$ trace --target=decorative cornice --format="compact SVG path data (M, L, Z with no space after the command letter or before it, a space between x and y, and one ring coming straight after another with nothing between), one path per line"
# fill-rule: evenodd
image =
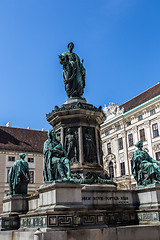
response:
M124 108L122 108L120 109L118 105L116 104L118 103L109 103L108 108L105 104L105 108L104 106L103 111L106 116L106 121L109 120L113 119L114 118L123 114L124 112Z
M103 111L102 112L102 108L101 106L98 108L90 104L85 104L80 102L76 104L62 105L61 107L55 106L54 110L52 110L52 112L48 114L46 114L47 121L54 113L56 113L70 110L74 110L81 109L88 110L96 112L100 112L103 113L104 117L105 115Z

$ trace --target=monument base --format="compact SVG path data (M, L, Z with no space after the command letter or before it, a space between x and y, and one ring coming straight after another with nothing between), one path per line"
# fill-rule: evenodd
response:
M45 231L48 229L62 230L69 229L81 229L102 227L124 225L137 224L137 217L135 208L134 203L134 195L133 191L129 190L128 191L118 190L115 185L106 184L102 185L95 184L91 185L80 184L68 182L64 182L62 183L54 183L47 185L45 185L38 189L36 194L32 196L28 197L29 211L25 214L20 214L20 228L23 229L25 228L30 229L41 228Z
M135 188L135 192L137 193L137 204L139 205L139 209L137 212L140 225L141 224L145 224L160 223L160 185L154 184L150 184L152 185L144 186L140 186Z
M8 196L3 199L3 212L0 216L0 220L1 222L0 227L1 225L1 230L14 230L19 229L20 225L20 221L19 214L26 213L28 210L28 201L27 196L30 196L28 195L24 196L20 195L15 195L13 196Z

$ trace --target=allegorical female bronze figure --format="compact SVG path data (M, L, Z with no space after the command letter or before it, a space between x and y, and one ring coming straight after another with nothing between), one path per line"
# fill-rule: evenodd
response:
M60 64L64 65L63 66L63 78L67 95L70 98L75 97L82 98L84 91L85 83L85 79L86 71L84 67L83 66L83 61L82 59L82 64L77 54L73 53L74 44L71 41L68 45L69 52L65 52L60 55L59 56Z

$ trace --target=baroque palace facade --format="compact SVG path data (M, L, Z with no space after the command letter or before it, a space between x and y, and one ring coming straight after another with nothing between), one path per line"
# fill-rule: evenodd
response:
M8 179L8 174L11 167L15 161L19 159L19 153L25 153L26 155L25 160L28 162L30 171L30 182L28 186L28 193L33 194L38 187L43 184L43 146L44 142L47 138L47 132L43 131L39 131L28 129L17 128L11 127L0 126L0 212L2 212L2 203L3 197L7 195L9 190Z
M142 140L144 145L143 149L145 149L150 155L153 158L160 161L160 137L159 133L160 129L160 82L152 87L145 91L123 104L119 106L114 103L110 103L108 107L106 105L103 109L104 113L105 111L106 118L105 122L101 126L101 130L102 144L104 156L104 167L112 179L117 183L119 188L129 189L136 185L136 182L133 177L131 167L131 161L133 153L136 149L135 145L137 141Z

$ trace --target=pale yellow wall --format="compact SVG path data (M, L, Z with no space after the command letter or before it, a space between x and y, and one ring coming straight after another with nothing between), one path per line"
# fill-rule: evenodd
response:
M5 167L6 163L5 165L6 161L6 157L5 154L1 154L0 152L0 214L2 211L2 201L4 196L5 186L5 175L6 165Z
M36 160L35 164L36 164L35 168L36 170L35 174L36 182L35 180L36 184L36 188L37 188L41 185L43 184L43 156L39 157L37 155Z

